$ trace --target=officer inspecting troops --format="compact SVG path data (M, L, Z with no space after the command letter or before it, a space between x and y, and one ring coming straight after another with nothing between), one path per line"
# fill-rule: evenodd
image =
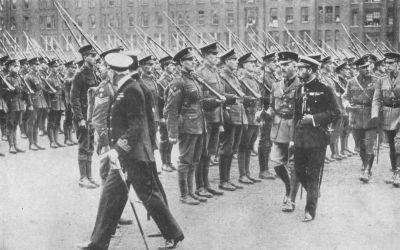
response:
M80 187L89 188L95 188L99 186L92 178L92 156L94 148L94 135L93 130L87 123L87 110L88 104L87 93L89 88L96 86L100 83L95 71L97 54L92 45L86 45L78 49L84 59L84 63L74 76L72 83L70 96L71 100L71 104L76 130L76 135L79 143L78 156L78 162L80 175L79 184Z
M277 54L282 76L281 80L274 83L271 90L270 105L267 112L273 119L270 136L272 143L271 152L269 156L269 167L273 167L277 175L283 182L285 186L285 194L282 207L282 211L287 212L292 212L295 208L295 200L299 184L294 172L293 159L293 139L294 127L293 120L295 104L295 92L301 83L296 73L298 56L295 52L284 51Z
M172 163L171 156L173 145L169 142L168 137L169 139L168 132L166 122L166 118L164 115L164 109L166 101L168 97L168 91L171 83L174 78L174 74L176 69L172 56L168 55L159 60L159 62L163 71L158 81L159 90L159 110L160 124L159 131L160 135L159 150L161 158L162 164L161 170L169 172L176 170L175 166Z
M158 178L154 156L155 141L152 137L156 131L152 100L146 100L146 97L152 98L152 94L147 95L143 92L149 91L139 81L135 81L128 72L128 68L133 64L132 58L126 55L118 53L111 53L105 56L105 61L109 67L113 84L117 83L117 90L110 109L110 115L108 119L108 131L110 138L110 150L104 154L113 168L106 179L101 196L95 226L89 243L80 246L81 249L107 249L109 245L112 234L115 230L128 198L129 187L132 185L137 195L157 225L162 235L166 241L165 248L170 249L175 248L184 238L183 232L172 215L164 198L162 186ZM127 174L127 181L123 180L124 176L118 166L117 162Z
M375 91L373 96L371 116L373 120L379 121L381 129L385 132L389 143L391 168L393 173L392 179L387 181L387 183L391 183L396 187L400 187L400 138L399 129L400 125L399 121L400 113L400 77L399 70L400 54L392 52L384 54L386 61L387 76L382 77L376 86Z
M335 99L332 89L320 82L316 76L320 63L311 58L299 56L298 74L302 81L302 85L297 88L295 95L295 108L293 121L295 125L294 134L294 161L295 173L298 179L307 192L304 222L309 222L315 218L320 186L322 179L324 162L327 146L330 140L328 130L328 125L338 119L340 115L340 110Z
M368 183L372 174L372 168L375 155L374 148L376 140L377 126L378 124L376 119L371 119L371 107L374 94L375 88L378 83L378 78L372 76L370 70L369 72L370 62L368 56L360 58L353 63L357 68L359 72L359 75L350 79L345 92L342 97L343 99L343 106L349 113L350 126L352 127L352 132L357 145L360 147L360 155L362 163L362 172L360 179L363 183Z

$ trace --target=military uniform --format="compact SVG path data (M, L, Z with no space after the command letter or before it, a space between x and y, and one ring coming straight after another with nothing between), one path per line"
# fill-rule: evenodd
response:
M45 110L48 106L43 94L44 84L38 75L38 72L32 71L25 76L25 81L30 87L34 93L31 95L33 110L31 117L28 120L28 129L27 133L29 140L30 145L37 145L38 141L38 137L39 123L41 121L44 114Z
M181 72L181 76L174 79L171 84L165 109L166 120L169 138L178 139L180 156L179 157L178 170L179 184L181 195L181 199L185 199L189 196L193 196L194 192L193 185L195 170L199 163L202 152L203 144L203 134L205 131L205 119L202 105L203 93L199 84L190 73L185 70Z
M349 80L344 95L342 96L343 100L344 108L349 111L349 123L352 128L354 139L360 147L360 155L364 169L370 176L374 157L374 147L376 139L376 135L377 123L371 119L371 108L374 92L378 79L372 76L364 80L360 75Z
M219 164L220 182L220 188L227 190L235 190L239 186L231 182L230 177L230 173L233 157L238 151L238 150L244 127L248 125L247 115L244 106L244 102L248 102L251 98L244 96L241 98L236 100L235 104L225 105L224 114L224 131L221 137L221 144L219 150L220 160ZM231 70L224 68L220 73L220 77L224 86L226 95L237 95L237 94L230 85L232 85L240 91L244 92L238 79Z
M80 181L82 181L86 178L90 181L92 181L91 165L92 161L92 156L94 148L93 144L94 142L94 138L93 129L87 123L85 128L78 125L79 121L87 119L87 112L88 104L87 93L89 88L93 87L98 85L99 81L95 73L93 68L85 64L77 71L73 79L72 83L70 96L71 100L71 104L76 130L76 134L78 141L79 145L78 154L78 161L80 173Z
M52 72L47 78L47 82L55 89L55 93L51 92L48 94L49 98L49 107L50 111L48 117L47 132L50 142L50 146L55 147L64 146L58 142L58 133L60 126L62 113L65 111L64 95L63 84L60 78L56 72Z
M250 176L250 156L252 148L257 138L259 131L259 123L256 118L256 113L261 110L261 99L256 99L250 102L245 103L245 109L248 120L248 126L244 128L239 146L238 161L239 173L240 177L248 177L247 178L252 182L257 180ZM251 89L257 93L261 93L261 88L259 84L255 78L247 72L244 72L243 78L240 80L247 84ZM244 93L249 96L253 96L247 88ZM243 178L239 181L242 182L248 182L243 180Z
M380 127L385 133L388 139L390 151L390 159L392 171L394 172L393 181L397 181L397 177L400 167L400 136L399 132L400 124L400 75L398 71L381 78L376 87L373 98L372 105L372 118L379 119L380 123ZM399 184L393 183L397 186Z
M204 144L199 164L196 170L196 184L198 195L202 191L211 189L208 177L210 160L212 155L216 155L218 150L220 133L220 129L223 123L222 103L218 103L214 94L207 89L203 87L204 102L212 103L212 107L205 112L206 124L206 133L204 139ZM217 92L223 95L224 91L224 84L222 83L215 66L206 63L198 69L197 73L209 86Z
M0 127L3 139L3 141L7 134L6 129L6 125L8 109L6 102L4 98L6 92L6 88L5 83L4 83L0 80L1 81L0 90ZM6 77L7 73L7 72L3 70L4 71L0 71L0 75L4 78Z
M296 96L294 120L295 125L294 144L294 160L295 172L297 177L307 192L306 210L306 221L311 220L315 218L320 184L322 178L322 174L327 145L329 144L329 134L327 131L329 123L334 122L340 115L340 110L335 99L332 89L322 83L315 77L296 91ZM307 123L303 122L304 115L312 115L312 123ZM317 66L317 62L313 60L311 63ZM301 58L300 63L303 63ZM311 218L307 217L308 214Z
M10 148L10 152L14 149L13 153L19 152L23 152L23 150L19 149L17 144L16 133L17 127L21 118L22 112L25 108L25 97L24 93L23 84L18 74L14 72L10 72L6 78L6 80L16 89L12 90L8 89L7 92L6 97L8 109L7 118L7 135L8 141Z
M153 103L153 105L154 119L158 127L158 124L160 120L159 116L159 112L158 108L159 108L158 104L159 98L159 91L156 80L155 79L153 75L151 74L144 73L141 77L141 80L145 86L149 89L152 95Z
M121 166L127 174L127 181L128 187L132 185L137 195L157 225L162 235L166 240L183 239L183 232L169 210L164 191L157 174L156 165L153 151L156 146L155 135L156 129L152 104L152 95L139 81L135 81L128 76L118 82L119 87L111 106L108 122L108 131L112 149L115 149L118 153ZM112 169L106 179L100 200L95 226L91 237L91 241L88 247L104 249L108 247L112 234L115 230L128 198L128 191L122 181L117 169Z
M354 154L356 154L348 148L348 138L351 132L351 128L349 122L349 114L350 113L345 110L343 105L343 101L341 99L342 117L342 121L343 127L340 135L341 147L341 154L350 156ZM338 79L341 85L342 86L346 89L348 82L343 76L339 75L338 74ZM344 93L343 91L342 96Z
M272 142L271 152L269 158L269 166L274 168L276 173L283 182L284 182L286 191L285 196L286 197L284 203L288 202L287 198L290 198L290 201L294 203L299 185L293 168L294 162L294 153L289 146L289 143L294 140L293 136L294 130L293 120L295 104L295 90L302 84L297 76L288 80L283 79L272 86L271 93L270 106L267 112L270 114L273 120L270 137Z
M63 125L64 135L65 139L64 143L68 145L73 145L77 143L72 140L73 116L70 95L71 87L74 74L73 72L68 72L64 79L64 91L65 111L65 117ZM73 63L72 61L71 64Z
M160 137L159 149L161 157L162 164L168 165L169 167L173 167L171 160L171 154L173 146L169 141L167 126L165 121L165 117L164 112L165 103L168 97L168 91L170 84L174 78L173 75L168 74L164 72L158 81L159 89L159 114L160 120L164 119L164 122L161 122L159 127Z

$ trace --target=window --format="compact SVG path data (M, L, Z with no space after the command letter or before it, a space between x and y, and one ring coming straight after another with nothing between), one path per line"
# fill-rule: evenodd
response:
M178 17L177 24L180 25L184 25L184 18L183 13L179 12L178 11L177 19Z
M154 40L158 42L160 44L162 45L160 46L166 46L165 39L166 41L165 36L165 34L164 33L158 34L160 33L155 33L154 36Z
M144 12L142 12L141 17L141 23L142 27L148 27L149 25L149 17L148 13Z
M319 23L323 23L324 18L323 17L324 14L323 7L319 6L318 9L318 21Z
M128 23L130 27L136 26L135 25L135 18L133 13L130 13L128 16Z
M307 7L302 7L301 10L301 22L304 23L308 23L309 21L309 8Z
M374 10L376 11L366 12L365 21L365 26L380 26L380 11L378 10Z
M268 32L272 38L273 38L276 43L279 43L279 32L277 31L272 31ZM272 46L272 43L269 45Z
M333 19L333 7L331 6L326 6L325 9L325 22L328 23L332 23Z
M114 14L108 14L108 24L112 27L116 27L116 20Z
M212 24L214 25L218 25L219 23L219 19L218 12L214 11L212 15Z
M23 16L23 29L25 30L29 30L30 28L30 20L28 16Z
M93 28L92 29L96 28L96 18L94 14L90 14L89 17L89 28Z
M4 24L4 18L2 17L0 17L0 30L3 30Z
M285 17L286 24L287 23L293 23L293 7L286 7L285 14L286 12Z
M340 32L339 30L335 30L335 41L334 48L336 49L341 46L339 46L340 36Z
M325 42L329 45L333 44L332 43L332 31L330 30L326 30L325 33Z
M75 8L81 8L82 6L82 0L75 0L75 5L74 3Z
M233 25L234 23L234 12L230 10L226 12L226 24L229 25Z
M354 10L351 15L351 25L354 26L358 26L358 10Z
M200 25L204 25L205 23L205 14L204 10L199 10L198 13L198 22Z
M16 30L16 21L14 16L11 16L10 19L10 30Z
M11 8L14 10L18 9L17 8L17 0L12 0L11 3Z
M247 9L246 14L247 14L246 21L247 19L247 24L245 25L249 26L253 26L257 25L257 13L256 9Z
M79 13L78 16L77 14L75 19L79 26L82 27L83 23L82 21L82 17Z
M29 0L24 0L23 3L24 8L27 9L29 8Z
M163 22L163 15L159 12L155 12L155 15L156 25L161 26Z
M88 0L88 7L90 8L94 8L96 4L96 0Z
M271 8L270 11L270 22L269 26L274 27L278 27L278 9L276 8Z
M340 22L341 21L340 16L340 6L335 6L335 22Z
M387 19L387 24L389 25L393 25L394 19L394 8L388 8L387 13L388 18Z

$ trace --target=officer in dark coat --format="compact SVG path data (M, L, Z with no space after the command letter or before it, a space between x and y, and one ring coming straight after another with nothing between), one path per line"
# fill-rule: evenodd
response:
M22 81L18 74L19 68L19 63L16 59L11 59L4 64L8 69L9 74L7 75L6 79L10 85L14 87L13 91L9 89L7 91L6 97L8 109L7 120L7 135L9 146L9 152L13 154L26 151L19 148L17 144L16 133L17 127L21 118L22 111L25 110L24 89Z
M329 144L329 135L327 131L329 123L336 121L340 115L340 110L335 99L332 89L320 82L316 76L320 63L308 57L299 57L298 72L299 76L303 81L303 85L297 89L296 94L294 121L295 125L294 146L294 156L295 172L297 177L307 192L307 198L304 222L310 221L315 218L318 198L320 185L322 178L323 168L327 145Z
M174 78L175 68L175 64L172 57L168 55L169 56L164 57L159 60L161 67L164 71L161 76L158 80L159 94L158 108L160 120L160 129L159 127L160 137L159 150L161 158L162 164L161 170L169 172L176 170L171 161L171 154L173 146L169 141L168 133L166 123L166 118L164 115L164 109L166 100L168 96L167 92L169 88L170 84Z
M139 81L135 81L127 71L133 61L129 56L118 53L111 53L104 57L113 74L112 79L117 82L118 88L111 106L108 127L111 150L106 153L111 164L119 159L122 168L127 174L127 181L128 187L132 185L137 195L141 200L146 209L155 221L169 248L175 248L178 242L183 240L184 234L172 215L164 198L162 186L158 178L154 156L155 141L153 136L156 131L152 106L151 93ZM100 200L96 223L92 234L90 243L80 247L84 249L107 249L113 232L122 213L128 198L127 190L118 169L112 169L106 179Z
M92 160L94 137L93 129L87 124L87 110L88 104L87 93L89 88L98 85L100 81L95 72L96 56L96 52L91 45L87 45L79 49L79 51L84 59L84 63L80 69L76 73L72 82L70 98L76 130L76 134L79 142L78 156L78 160L80 175L79 186L87 188L95 188L99 186L92 178L92 173L91 168Z
M60 78L59 71L59 64L58 60L53 60L48 63L50 73L46 80L50 85L54 88L55 92L49 92L49 99L50 111L48 117L47 132L50 143L50 147L53 148L64 147L64 144L59 143L58 138L58 132L60 128L61 120L61 116L65 109L63 84Z

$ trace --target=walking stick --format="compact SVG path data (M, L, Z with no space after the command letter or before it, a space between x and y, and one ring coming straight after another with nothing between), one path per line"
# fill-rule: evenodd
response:
M146 250L150 250L149 249L144 233L140 222L138 217L137 212L132 201L129 196L129 191L130 191L129 187L126 182L124 175L121 168L119 160L117 159L115 163L117 165L118 171L123 182L125 187L126 187L128 195L128 198L134 214L138 226L142 237L146 248Z

